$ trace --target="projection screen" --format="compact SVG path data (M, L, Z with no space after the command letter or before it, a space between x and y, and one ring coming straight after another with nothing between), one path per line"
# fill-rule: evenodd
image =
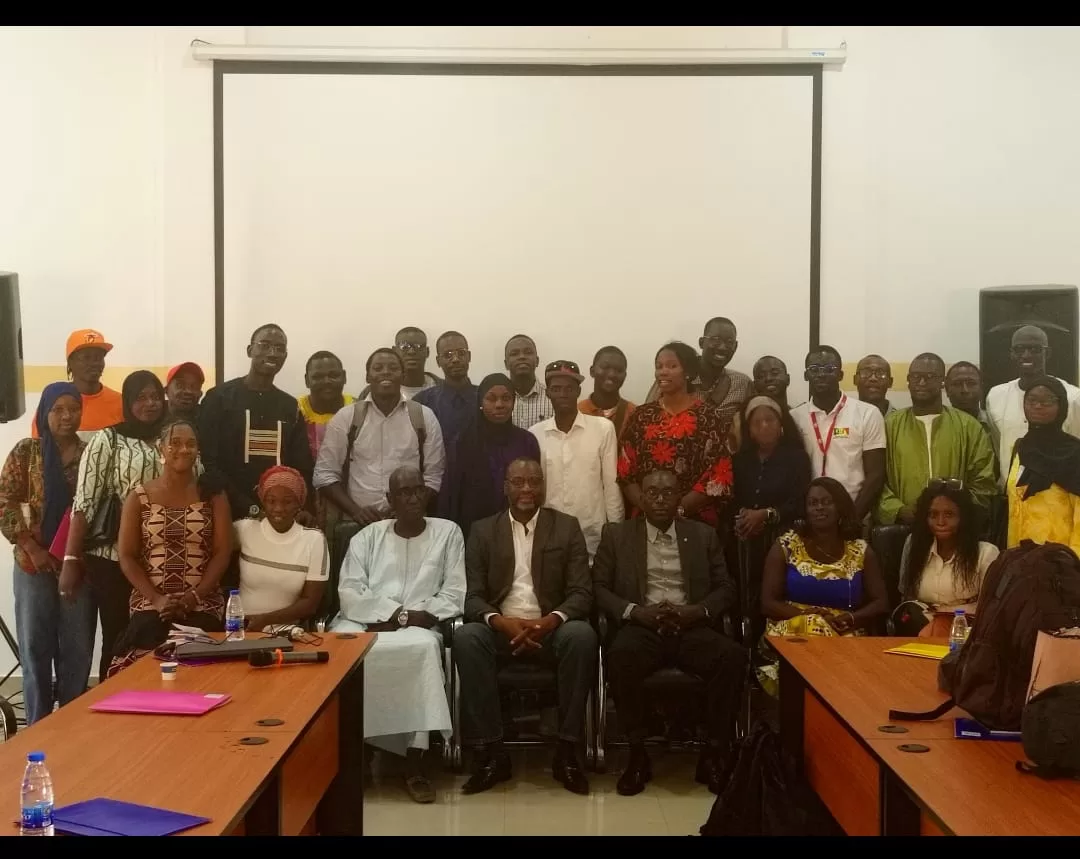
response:
M800 374L817 278L814 173L821 146L813 139L814 72L764 74L489 74L231 73L223 62L218 123L218 378L246 372L245 348L255 325L277 321L288 333L290 356L277 384L294 393L303 393L303 362L314 350L329 349L343 357L352 393L364 386L364 360L405 325L421 326L429 336L434 371L435 336L450 328L465 333L473 351L472 381L502 367L502 345L517 332L535 337L542 362L567 357L587 367L598 346L619 345L630 357L625 396L640 401L651 383L654 352L669 338L696 343L706 319L720 315L736 320L741 345L732 366L749 372L754 359L767 352L785 359L793 376L792 401L806 391Z

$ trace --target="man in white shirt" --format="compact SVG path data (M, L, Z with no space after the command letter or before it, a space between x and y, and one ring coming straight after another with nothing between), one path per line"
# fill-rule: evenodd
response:
M578 518L591 560L595 554L605 523L622 521L624 517L624 502L617 480L618 443L614 425L609 419L581 414L577 405L583 379L577 364L571 361L559 360L548 364L545 370L546 391L555 415L529 429L539 442L548 507Z
M884 484L886 435L883 416L875 405L847 397L839 388L843 377L842 360L837 350L831 346L821 345L810 350L805 359L805 378L809 384L810 400L792 410L791 415L802 435L806 449L811 459L812 475L832 477L842 484L854 500L857 516L861 522L872 508Z
M364 662L364 737L367 742L406 758L405 788L414 802L432 803L436 795L422 768L422 757L429 745L429 732L438 730L449 736L451 719L444 686L443 643L437 624L462 614L465 589L464 542L460 529L451 521L423 516L430 492L417 469L405 465L390 475L387 501L397 518L367 526L353 538L340 572L339 591L341 609L331 628L336 632L367 631L380 633Z
M534 660L556 669L559 701L559 738L552 766L553 777L569 791L585 795L590 791L578 756L578 746L585 738L586 701L596 681L598 641L589 619L592 606L592 583L584 537L576 519L543 506L546 486L540 464L533 460L517 459L508 466L504 485L510 509L472 524L466 551L467 588L464 625L454 636L453 657L461 679L461 730L464 743L474 748L474 773L462 788L467 795L487 790L512 777L510 761L502 746L502 723L497 676L499 667L515 660Z
M1046 332L1036 326L1026 325L1017 329L1011 340L1011 358L1019 373L1018 379L991 388L986 399L986 411L992 434L998 444L997 454L1001 482L1008 478L1014 446L1017 440L1027 434L1028 428L1023 406L1024 394L1034 380L1047 374L1046 364L1051 352ZM1080 389L1060 379L1069 397L1068 414L1062 429L1070 434L1080 438Z
M375 351L367 360L367 378L371 391L361 402L344 407L328 422L314 472L313 484L328 500L363 526L390 516L390 507L386 498L390 474L405 464L417 468L423 475L425 484L436 494L441 486L445 470L445 453L441 428L433 412L425 406L407 401L401 390L404 368L401 357L394 349L384 348ZM358 410L362 410L363 420L350 447L350 437Z

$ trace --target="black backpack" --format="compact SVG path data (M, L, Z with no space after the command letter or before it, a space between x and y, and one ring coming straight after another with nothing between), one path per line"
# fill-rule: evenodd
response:
M1049 687L1031 698L1024 709L1022 719L1022 740L1025 753L1032 764L1017 762L1017 769L1047 778L1080 776L1080 680Z
M978 601L974 626L958 654L951 654L940 664L939 685L951 698L933 711L919 713L891 710L890 720L934 720L956 705L965 710L990 730L1019 731L1030 680L1036 640L1039 630L1054 630L1080 625L1080 558L1064 545L1053 543L1039 545L1027 540L1001 554L987 570Z
M702 836L831 836L844 834L813 790L797 777L794 764L783 751L778 734L765 721L759 721L748 735L738 741L726 765L722 781L726 786L716 799L708 819L699 831Z

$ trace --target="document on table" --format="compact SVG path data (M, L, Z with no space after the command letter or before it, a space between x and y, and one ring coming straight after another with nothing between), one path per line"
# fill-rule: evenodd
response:
M888 654L901 655L934 660L942 660L948 653L950 648L946 645L926 644L913 642L883 651Z

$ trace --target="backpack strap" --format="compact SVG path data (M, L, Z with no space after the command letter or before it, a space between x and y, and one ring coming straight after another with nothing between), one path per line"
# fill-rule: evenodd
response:
M616 429L617 436L621 435L622 430L628 408L628 404L626 400L620 398L615 412L612 419Z
M411 400L406 400L406 406L410 421L417 437L419 458L419 470L422 476L425 470L425 462L426 426L424 418L422 405Z
M369 406L369 401L361 399L356 401L353 405L352 419L347 438L347 444L344 461L342 467L342 473L341 484L348 492L349 476L352 454L356 439L366 417Z
M951 697L937 707L930 711L920 713L916 712L896 710L890 710L888 714L889 721L933 721L939 718L955 706L955 700Z

